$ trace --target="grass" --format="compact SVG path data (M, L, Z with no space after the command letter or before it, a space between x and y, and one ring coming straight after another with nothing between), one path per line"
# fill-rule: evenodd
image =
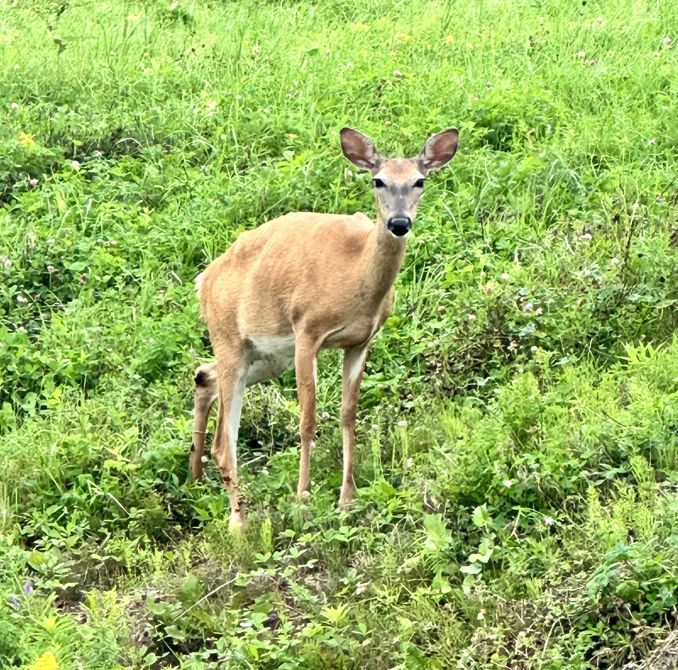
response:
M678 575L678 311L677 8L670 3L575 2L307 2L24 1L0 7L0 414L0 667L51 669L366 668L670 669L675 664ZM204 485L187 484L192 370L211 356L194 297L192 279L242 231L288 210L371 211L369 183L340 157L337 132L344 124L360 128L388 153L415 154L431 132L456 125L462 146L450 167L430 179L397 288L396 311L372 348L360 404L358 502L348 514L335 511L340 480L339 371L335 353L320 357L320 432L312 463L313 497L304 507L295 503L298 413L292 373L248 393L239 448L251 514L246 536L229 536L227 502L211 465Z

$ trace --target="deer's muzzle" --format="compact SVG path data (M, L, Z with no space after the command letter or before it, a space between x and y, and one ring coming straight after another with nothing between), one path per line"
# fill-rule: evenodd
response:
M412 220L408 217L392 217L388 220L387 225L388 230L397 237L405 236L410 230L412 225Z

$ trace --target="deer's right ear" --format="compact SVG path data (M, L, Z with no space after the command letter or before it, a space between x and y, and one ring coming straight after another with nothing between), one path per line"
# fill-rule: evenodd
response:
M344 155L356 166L374 172L378 170L382 160L373 143L370 139L358 131L350 128L343 128L340 132L341 144Z

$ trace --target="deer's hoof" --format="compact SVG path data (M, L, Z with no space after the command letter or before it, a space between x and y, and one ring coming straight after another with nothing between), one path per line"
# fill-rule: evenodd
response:
M229 523L229 532L236 535L241 534L246 528L246 520L241 512L232 512L230 516Z
M338 506L340 510L348 510L352 505L354 499L354 495L355 489L350 489L352 490L342 491L339 500Z

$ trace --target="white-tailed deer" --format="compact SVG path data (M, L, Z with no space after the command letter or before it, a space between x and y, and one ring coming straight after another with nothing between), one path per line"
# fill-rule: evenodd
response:
M279 375L294 363L300 411L301 458L297 495L301 500L308 496L310 455L316 430L316 356L322 348L344 348L341 420L343 431L343 477L339 505L348 506L354 494L354 436L358 396L369 344L392 311L394 281L401 266L407 239L428 172L446 164L456 153L459 132L453 128L431 136L417 157L386 159L378 153L372 141L354 129L344 128L340 134L343 153L353 164L372 173L377 205L376 225L363 214L290 213L242 234L227 251L211 263L196 282L203 317L207 325L216 361L197 368L195 379L194 437L189 464L194 479L201 480L206 427L211 404L219 398L218 420L212 453L230 498L230 527L240 527L244 520L244 504L238 484L236 451L243 395L246 387Z

